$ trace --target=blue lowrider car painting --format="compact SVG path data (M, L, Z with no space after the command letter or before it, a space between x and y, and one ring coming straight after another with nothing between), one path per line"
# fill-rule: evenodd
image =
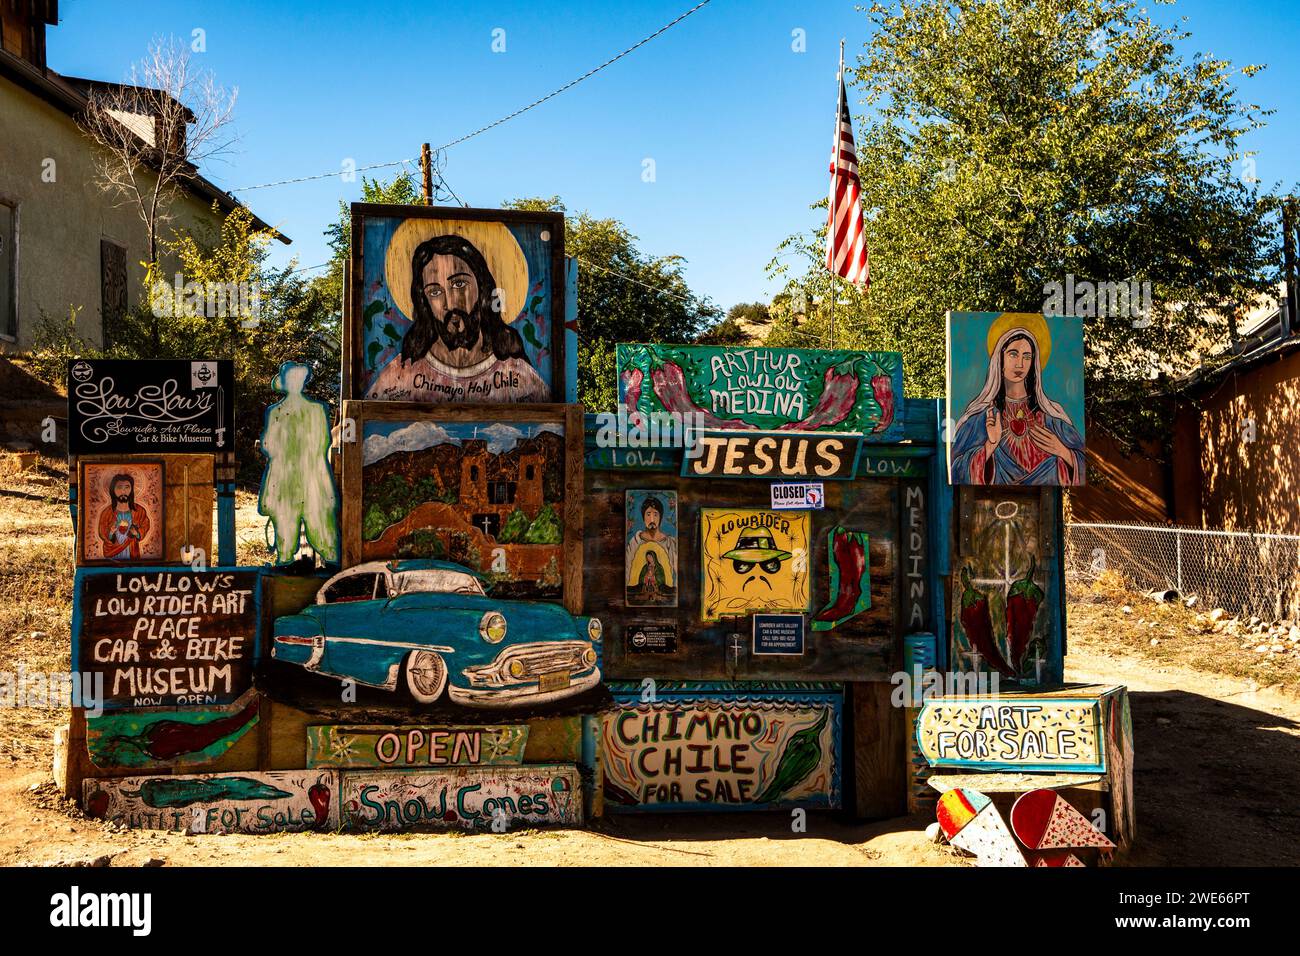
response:
M404 689L417 703L432 704L446 696L461 705L504 708L556 701L598 685L602 625L596 617L573 617L560 605L493 598L486 594L481 576L460 564L424 559L365 563L336 574L321 586L314 605L275 621L271 653L274 659L302 666L309 671L393 691Z

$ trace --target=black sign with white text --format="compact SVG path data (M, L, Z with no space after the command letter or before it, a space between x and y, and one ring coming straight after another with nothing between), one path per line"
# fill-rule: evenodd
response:
M233 363L229 360L133 360L77 359L68 362L68 445L69 455L143 453L214 453L231 449L233 442Z

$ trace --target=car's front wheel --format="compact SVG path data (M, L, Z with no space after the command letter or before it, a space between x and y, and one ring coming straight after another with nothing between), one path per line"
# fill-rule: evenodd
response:
M406 685L411 696L419 703L430 704L437 702L444 693L448 678L448 671L445 663L440 655L431 651L413 651L408 657L405 663Z

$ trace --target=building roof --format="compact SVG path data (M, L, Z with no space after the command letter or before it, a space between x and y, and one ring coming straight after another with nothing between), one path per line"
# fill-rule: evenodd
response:
M48 68L41 69L24 59L0 48L0 74L71 117L76 121L88 106L88 93L94 89L119 85L81 78L64 76ZM226 213L244 205L231 194L212 183L195 168L189 176L181 181L180 185L194 195L210 203L215 201ZM289 244L292 240L254 214L253 221L256 228L270 232L283 243ZM148 138L127 121L123 123L148 142Z

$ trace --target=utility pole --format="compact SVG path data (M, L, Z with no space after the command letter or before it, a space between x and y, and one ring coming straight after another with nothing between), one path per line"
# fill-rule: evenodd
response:
M422 143L420 163L422 172L422 185L425 204L432 205L432 176L430 143Z
M1297 214L1300 208L1295 197L1289 196L1283 200L1282 211L1284 288L1281 306L1281 339L1287 339L1300 321L1297 311L1300 306L1300 289L1296 288L1300 277L1297 273L1297 231L1300 227Z

